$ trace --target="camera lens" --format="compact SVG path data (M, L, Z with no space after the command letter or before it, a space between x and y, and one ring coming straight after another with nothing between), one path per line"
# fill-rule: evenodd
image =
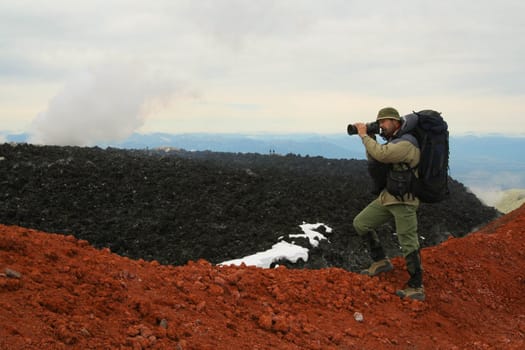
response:
M349 124L347 128L347 131L348 135L354 135L358 133L357 129L354 125L350 124Z

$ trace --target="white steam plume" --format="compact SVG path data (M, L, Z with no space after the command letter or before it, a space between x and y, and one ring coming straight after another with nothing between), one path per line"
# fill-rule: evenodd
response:
M79 75L67 83L64 87L49 103L47 110L37 115L32 124L30 134L30 142L38 144L69 145L89 146L99 143L113 142L123 140L144 124L147 113L155 106L174 95L175 88L166 82L147 74L145 69L142 65L122 64L106 64L95 67Z

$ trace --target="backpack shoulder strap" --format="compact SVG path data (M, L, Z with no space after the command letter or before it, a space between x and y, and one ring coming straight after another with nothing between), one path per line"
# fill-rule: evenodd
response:
M408 132L402 135L398 138L394 140L398 142L404 140L409 142L416 147L419 148L419 144L417 138L411 133Z
M393 141L393 143L400 142L398 141L404 140L409 142L416 147L420 148L420 146L417 138L414 134L417 128L419 120L419 116L415 113L407 115L403 117L403 121L400 129L396 137Z

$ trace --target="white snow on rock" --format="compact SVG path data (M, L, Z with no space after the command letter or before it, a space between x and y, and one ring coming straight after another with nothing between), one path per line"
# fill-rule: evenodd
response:
M299 237L303 237L308 238L309 242L313 247L317 247L321 240L327 240L327 238L322 234L316 231L315 230L322 226L326 227L326 232L330 233L332 230L331 228L321 223L313 224L304 223L301 225L299 225L305 234L300 234L288 235L292 238Z
M284 241L281 241L273 245L271 249L241 258L227 261L220 263L219 265L239 265L244 264L248 266L255 266L263 268L269 268L274 263L281 260L287 260L295 264L300 259L306 262L308 259L308 249L304 247ZM305 234L299 234L289 235L290 238L295 238L302 237L307 238L313 247L317 247L321 240L328 240L325 236L315 230L324 225L326 232L332 232L331 228L321 223L313 224L304 223L300 226L304 233Z
M282 259L288 260L294 263L301 259L308 261L308 249L300 246L283 241L281 241L273 245L271 249L238 259L223 262L219 265L238 265L244 264L248 266L256 266L264 268L269 268L271 264Z

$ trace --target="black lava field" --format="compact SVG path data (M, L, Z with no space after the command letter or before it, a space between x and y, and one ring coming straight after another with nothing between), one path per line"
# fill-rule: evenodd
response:
M331 228L331 232L323 232L326 237L316 248L310 247L307 240L294 238L295 243L310 248L308 261L295 264L281 262L290 267L315 268L334 266L356 271L368 263L368 255L364 245L352 227L353 217L374 197L369 191L371 185L364 160L329 159L294 155L272 155L154 150L126 150L113 148L40 146L25 144L2 144L0 148L0 223L71 235L88 241L96 247L108 247L115 253L135 259L156 260L163 264L183 265L190 260L205 259L213 263L239 258L268 249L281 239L291 242L287 235L303 233L298 225L305 223L322 223ZM451 235L457 237L463 236L498 216L500 212L484 205L460 183L450 179L451 197L438 204L422 204L418 213L422 247L438 244ZM392 222L379 231L390 257L400 254Z

